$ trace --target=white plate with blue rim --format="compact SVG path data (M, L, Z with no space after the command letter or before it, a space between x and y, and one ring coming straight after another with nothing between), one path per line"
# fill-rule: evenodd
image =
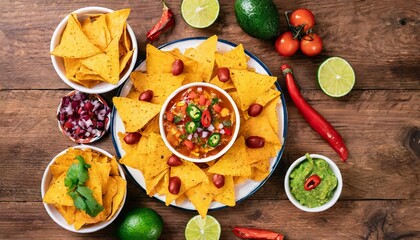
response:
M275 82L276 87L281 93L277 106L277 110L279 127L278 136L282 145L281 149L278 151L277 156L270 159L270 173L263 181L254 181L249 179L240 184L235 185L235 193L236 203L241 202L256 192L269 178L279 163L284 150L287 131L287 111L283 92L278 82ZM115 107L114 106L111 122L111 132L114 146L118 157L120 158L124 156L125 152L118 136L118 132L126 133L125 127ZM160 50L167 51L177 48L182 52L189 48L193 48L197 46L207 39L207 37L196 37L177 40L167 43L159 47ZM256 72L268 75L272 75L266 65L254 55L246 50L244 51L249 58L247 63L249 68L253 68ZM127 174L139 187L145 191L146 187L142 172L129 166L123 166ZM227 52L236 47L238 45L225 40L219 39L217 43L217 52L222 53ZM127 81L122 87L117 95L123 97L127 96L133 86L131 81ZM174 200L171 204L172 206L188 210L195 210L194 206L188 199L180 204L176 204ZM224 204L213 201L210 205L209 210L215 210L227 207ZM136 69L136 71L146 72L146 62L144 59ZM165 196L157 194L153 197L165 203Z

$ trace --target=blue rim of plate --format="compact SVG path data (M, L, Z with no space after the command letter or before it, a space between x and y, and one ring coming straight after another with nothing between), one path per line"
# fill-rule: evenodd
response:
M288 116L284 94L277 80L275 83L276 88L281 92L280 97L282 102L283 114L283 119L284 123L283 128L283 141L282 146L280 150L277 155L276 159L273 165L272 170L265 179L261 181L257 187L246 196L236 201L237 204L243 201L253 195L256 191L260 189L271 176L277 167L279 163L285 147L287 134L288 120ZM115 112L116 110L114 105L112 109L111 124L111 131L112 141L118 158L121 158L121 155L118 149L116 141L114 137L114 128L113 128ZM159 50L167 46L180 42L192 40L205 40L209 37L190 37L176 40L166 43L158 47ZM255 55L244 49L245 53L251 58L255 61L267 72L269 76L273 76L271 72L265 64L257 57ZM128 170L125 165L121 164L127 176L141 189L145 192L146 191L135 179ZM234 47L238 45L223 39L218 39L218 41ZM169 206L180 209L190 211L198 211L195 209L188 209L184 208L174 205L170 204ZM209 213L210 212L223 209L229 207L225 205L226 206L217 207L212 209L208 209ZM117 96L120 96L122 90L126 83L122 84L118 90ZM137 69L146 59L142 59L133 69ZM164 203L164 201L153 196L152 197L160 202Z

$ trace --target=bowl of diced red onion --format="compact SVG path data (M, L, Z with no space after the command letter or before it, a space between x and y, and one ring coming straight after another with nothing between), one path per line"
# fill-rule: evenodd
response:
M110 114L111 110L106 101L98 94L88 94L75 90L72 91L62 98L57 110L57 114L58 126L62 133L76 143L84 144L91 143L101 138L109 128L110 124Z

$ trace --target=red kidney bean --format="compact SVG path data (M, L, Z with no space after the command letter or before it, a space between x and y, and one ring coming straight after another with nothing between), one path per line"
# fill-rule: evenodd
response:
M179 157L175 155L172 155L168 158L167 163L168 165L172 167L173 166L179 166L183 164Z
M261 137L257 136L251 136L246 139L246 145L250 148L260 148L264 147L265 141L265 139Z
M248 110L248 115L252 117L256 117L256 116L260 115L261 111L262 113L263 107L262 105L257 103L253 103L253 105L252 103Z
M214 174L212 180L213 180L213 184L219 189L223 187L225 184L225 179L224 175L216 174Z
M123 140L128 144L130 145L135 144L138 142L139 142L140 138L141 138L141 134L137 132L130 132L132 133L127 133Z
M171 194L175 195L179 193L181 185L181 179L179 177L175 176L176 177L170 177L169 182L169 184L168 189Z
M147 90L143 92L139 95L139 100L149 102L152 100L154 94L152 90Z
M178 59L177 59L173 62L172 67L172 74L175 76L182 74L184 68L184 64L182 60Z
M224 67L220 68L218 68L217 75L220 81L223 82L227 82L230 78L230 72L228 68Z

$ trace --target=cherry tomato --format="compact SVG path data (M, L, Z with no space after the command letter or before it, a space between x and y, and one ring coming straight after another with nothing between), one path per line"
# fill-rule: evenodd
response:
M313 13L309 10L304 8L300 9L298 9L293 12L290 17L290 24L296 27L298 27L301 25L305 24L304 28L304 32L308 31L310 29L315 25L315 21Z
M284 56L287 57L291 56L295 54L299 47L299 40L293 38L293 34L289 31L282 33L276 40L275 45L276 52L277 51L278 52L280 56Z
M319 35L312 33L314 34L310 34L306 35L301 39L300 44L300 48L303 53L308 56L314 56L320 53L322 49L322 41Z

